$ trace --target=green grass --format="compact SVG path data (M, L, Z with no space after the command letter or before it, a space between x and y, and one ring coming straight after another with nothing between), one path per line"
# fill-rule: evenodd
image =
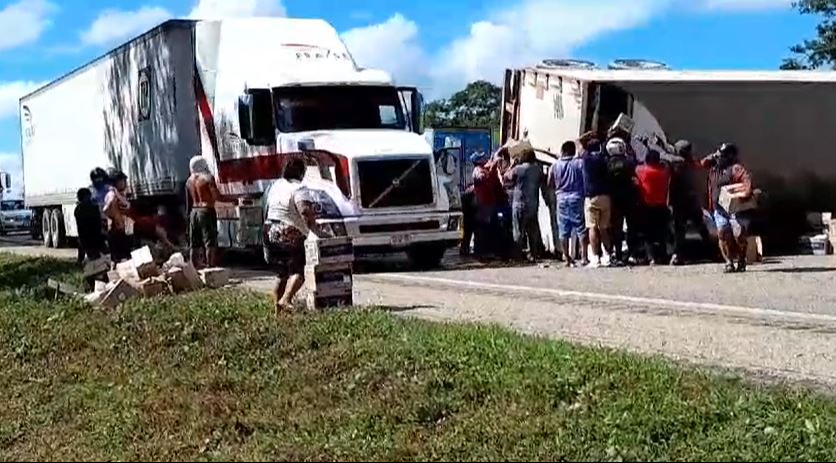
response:
M225 291L134 303L117 314L106 314L70 301L53 302L47 292L36 288L49 277L74 278L70 267L57 261L0 257L0 460L179 460L183 459L226 460L488 460L833 460L836 456L836 401L801 390L771 388L679 368L663 361L520 336L498 328L434 324L401 319L382 312L360 311L275 320L264 297L243 292Z

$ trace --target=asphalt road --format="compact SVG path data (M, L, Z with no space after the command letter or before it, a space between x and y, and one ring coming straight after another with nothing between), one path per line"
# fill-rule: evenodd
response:
M359 304L379 307L398 314L438 321L457 321L498 324L534 335L573 340L585 344L620 348L643 354L659 355L703 365L741 370L774 378L810 381L836 387L836 257L796 257L780 259L752 267L749 274L722 275L719 265L591 270L543 266L489 268L450 255L442 270L431 272L410 272L404 261L396 258L358 264L354 297ZM0 251L73 258L75 250L46 250L20 237L0 239ZM269 291L273 275L261 268L237 265L233 274L246 286L257 291Z

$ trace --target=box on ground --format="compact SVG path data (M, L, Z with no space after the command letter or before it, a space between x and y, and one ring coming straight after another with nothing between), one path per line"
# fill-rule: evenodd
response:
M114 309L125 302L129 300L140 296L139 291L125 280L120 280L104 295L99 304L104 308L109 309Z
M763 243L761 237L748 237L747 254L747 263L752 264L759 263L763 261Z
M171 290L166 280L161 277L154 278L145 280L139 283L138 288L142 296L146 298L150 298L169 294Z
M230 270L225 268L208 268L210 269L205 269L198 272L205 287L212 289L218 289L228 285L230 278Z

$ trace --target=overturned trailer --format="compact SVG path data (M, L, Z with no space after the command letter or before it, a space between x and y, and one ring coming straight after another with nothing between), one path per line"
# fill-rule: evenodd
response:
M605 132L623 112L635 121L634 137L659 135L669 141L686 138L692 142L698 155L712 152L725 141L740 145L743 160L753 173L756 186L765 192L760 230L771 252L789 251L797 242L797 238L806 231L806 213L812 211L833 211L836 207L836 107L836 72L786 71L749 72L684 72L664 70L613 70L579 69L540 66L506 71L503 100L501 142L526 137L537 150L557 156L562 143L590 130ZM549 156L540 158L547 164Z

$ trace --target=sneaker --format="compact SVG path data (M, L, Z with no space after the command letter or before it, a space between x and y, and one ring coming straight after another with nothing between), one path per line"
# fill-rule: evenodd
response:
M601 260L601 266L604 267L611 267L612 265L612 259L610 255L605 253L602 257Z
M601 259L597 257L593 257L587 265L586 267L592 269L597 269L601 267Z
M736 271L735 267L733 263L730 262L725 264L724 268L723 273L728 274L735 273Z
M672 266L679 266L683 265L683 262L680 260L678 255L674 254L671 259L670 264Z
M745 273L747 270L747 261L745 259L738 261L737 272L740 273Z

